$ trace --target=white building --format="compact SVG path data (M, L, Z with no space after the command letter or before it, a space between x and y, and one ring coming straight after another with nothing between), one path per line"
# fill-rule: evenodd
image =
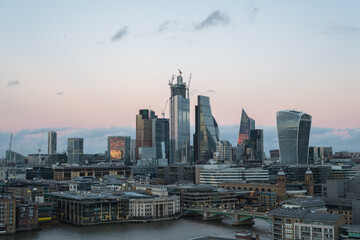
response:
M216 150L217 154L218 152L216 159L218 163L231 163L232 161L232 146L230 142L228 141L222 140L218 142L217 141Z

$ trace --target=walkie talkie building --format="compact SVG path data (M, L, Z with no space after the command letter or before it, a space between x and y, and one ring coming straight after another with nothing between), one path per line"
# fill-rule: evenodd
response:
M310 133L311 123L312 118L309 114L292 110L287 110L283 111L277 111L277 127L279 144L280 154L280 158L281 164L286 165L303 164L307 164Z

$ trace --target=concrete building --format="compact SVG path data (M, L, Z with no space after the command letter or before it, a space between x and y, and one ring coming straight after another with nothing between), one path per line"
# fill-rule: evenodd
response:
M216 147L216 154L217 152L216 158L216 162L219 164L228 164L232 163L232 146L230 142L225 140L220 140L222 141L218 141Z
M160 196L162 197L148 198L139 198L129 199L129 220L133 221L142 222L163 220L167 220L176 219L180 217L180 197L176 196Z
M268 213L272 218L272 224L271 229L272 239L277 240L291 240L295 239L310 240L325 239L334 240L338 239L339 233L339 227L345 223L345 219L343 215L336 214L322 213L313 213L308 210L304 209L292 209L278 208L273 210Z
M169 164L171 165L179 163L186 163L190 162L190 157L189 153L190 149L190 106L189 91L188 87L185 82L183 82L182 72L179 69L179 76L177 76L177 82L174 84L172 81L169 83L171 91L170 102L169 100L170 116L170 155Z
M302 164L307 164L308 158L309 148L309 142L311 123L312 117L308 114L292 110L287 110L285 111L278 111L276 117L277 115L277 127L279 144L280 152L280 158L281 164L285 165Z
M68 138L68 148L67 146L68 154L68 164L76 164L80 165L83 164L82 159L82 157L84 149L84 142L83 138Z
M48 155L50 155L56 153L57 153L57 133L54 131L49 131L48 134Z

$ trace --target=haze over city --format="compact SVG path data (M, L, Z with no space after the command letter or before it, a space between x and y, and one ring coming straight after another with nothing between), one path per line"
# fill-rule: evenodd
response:
M86 153L94 153L106 150L106 136L113 135L135 136L135 117L139 109L150 108L160 117L170 93L168 82L179 67L183 72L184 82L192 72L190 91L190 121L194 126L194 109L197 94L210 96L212 111L219 125L221 138L236 143L242 107L255 120L257 127L264 129L265 151L278 147L276 128L276 112L285 109L294 109L312 114L310 145L323 146L333 146L334 151L346 150L358 151L360 140L359 82L360 42L360 3L356 1L305 1L298 2L278 1L186 1L177 2L153 1L120 2L116 1L78 1L74 2L38 1L1 1L0 6L0 106L1 110L0 127L0 158L4 156L9 144L10 133L14 133L13 150L23 154L36 153L44 131L43 146L45 150L47 130L58 131L58 150L65 149L67 137L84 137ZM169 111L168 107L165 111L167 118Z

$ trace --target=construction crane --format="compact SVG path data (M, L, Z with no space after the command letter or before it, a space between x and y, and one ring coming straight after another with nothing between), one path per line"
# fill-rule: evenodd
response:
M165 113L169 99L167 99L165 106L161 113L162 117L165 118Z
M42 133L41 142L40 141L38 149L39 157L39 165L41 165L41 149L43 141L44 134L44 130Z
M190 73L189 80L187 87L187 97L189 100L189 90L192 76L192 73Z
M169 85L172 86L173 84L173 80L174 82L175 75L173 73L171 80L169 80Z

